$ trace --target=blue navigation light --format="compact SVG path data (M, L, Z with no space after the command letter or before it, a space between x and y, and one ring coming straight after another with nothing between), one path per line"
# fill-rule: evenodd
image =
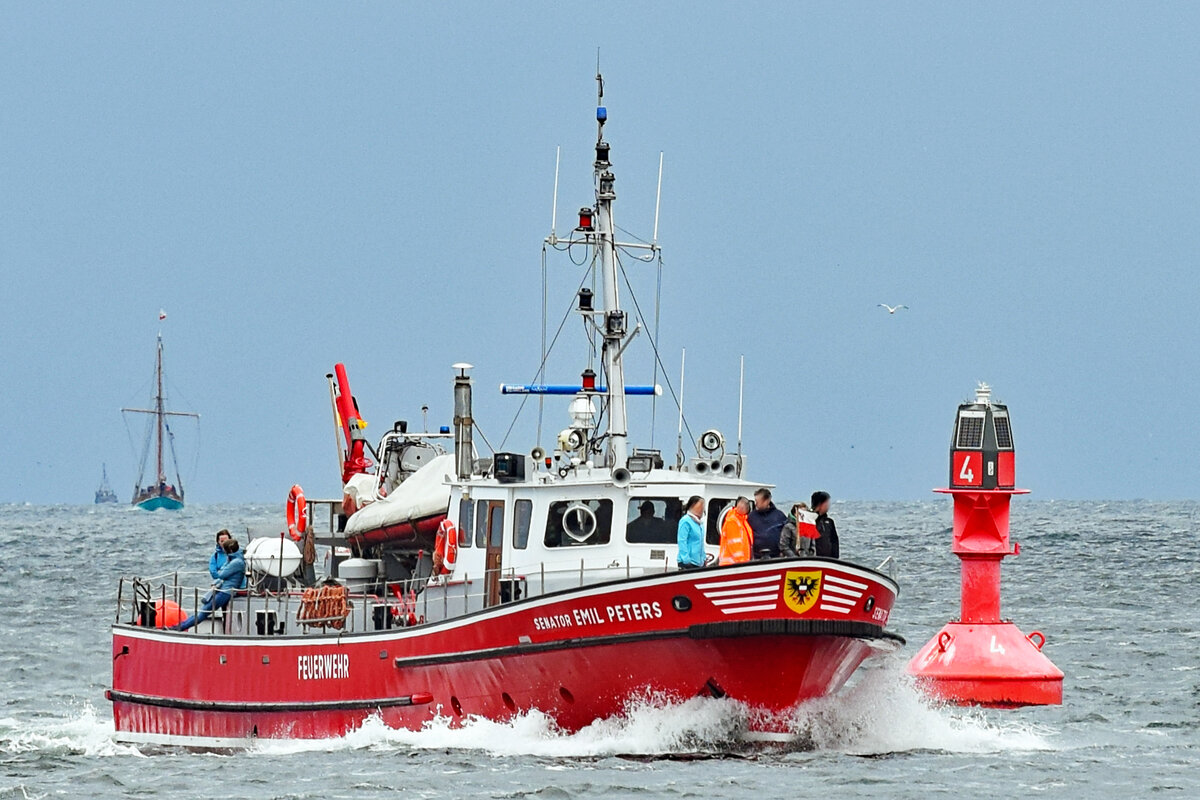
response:
M440 433L442 434L446 434L450 433L451 429L450 426L446 426L444 425L440 427Z
M607 117L607 109L603 106L597 107L596 116L597 121L602 122L606 121Z

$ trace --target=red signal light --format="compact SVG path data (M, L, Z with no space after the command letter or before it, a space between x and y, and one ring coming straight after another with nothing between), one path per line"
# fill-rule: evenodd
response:
M578 230L585 231L594 231L593 209L584 207L579 210L579 223Z

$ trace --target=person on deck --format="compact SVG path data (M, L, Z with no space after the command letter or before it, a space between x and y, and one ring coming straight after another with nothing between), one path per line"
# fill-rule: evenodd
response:
M665 520L656 516L654 502L650 500L645 500L638 506L639 516L627 524L627 541L641 543L656 543L669 541L669 527Z
M208 568L211 578L216 582L220 570L228 561L228 555L224 552L223 543L231 538L230 532L226 529L222 529L216 533L216 545L215 550L210 559Z
M754 493L755 507L748 515L748 521L753 533L755 559L779 558L780 554L779 540L782 529L787 520L783 512L776 508L772 501L772 492L765 487L759 489Z
M204 597L202 605L198 612L172 628L172 630L185 631L210 617L214 611L225 607L231 599L233 591L244 589L246 584L245 572L246 568L244 557L236 540L229 537L222 546L228 560L220 570L212 588Z
M751 505L750 500L743 496L736 499L734 507L726 514L721 527L721 537L718 564L723 565L748 562L753 558L753 550L754 534L747 520Z
M819 536L816 542L816 556L836 559L840 557L840 549L837 531L833 520L827 515L831 502L829 493L822 491L815 491L812 496L812 510L817 513L816 526Z
M701 524L704 508L703 497L692 495L685 506L686 512L679 521L677 532L678 553L677 558L678 570L687 570L698 569L704 566L705 556L704 542L705 536Z
M780 543L781 556L790 558L803 557L815 555L815 545L816 539L810 534L815 533L811 527L802 524L802 514L809 510L807 505L803 503L795 503L781 532Z

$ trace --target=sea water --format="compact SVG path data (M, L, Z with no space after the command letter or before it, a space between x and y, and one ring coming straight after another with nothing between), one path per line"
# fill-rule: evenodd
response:
M841 694L798 708L794 746L765 748L744 742L744 710L731 701L698 698L674 705L640 697L622 715L564 735L543 714L529 713L503 724L478 719L457 730L438 723L418 732L392 731L374 721L336 741L260 742L252 751L229 754L139 749L113 742L110 710L102 696L110 678L110 632L118 576L204 570L217 528L262 531L282 523L283 506L190 507L181 512L142 512L122 507L0 506L4 580L0 581L0 671L6 689L0 719L0 797L372 798L379 797L575 798L1036 797L1200 797L1200 616L1193 591L1200 579L1199 505L1192 503L1066 503L1017 498L1011 526L1022 553L1004 564L1004 613L1026 631L1044 631L1047 654L1066 674L1062 707L1000 711L940 706L921 697L903 671L907 658L957 612L958 562L949 552L950 503L838 503L834 508L845 556L872 567L892 555L902 589L890 625L910 642L900 653L863 668Z

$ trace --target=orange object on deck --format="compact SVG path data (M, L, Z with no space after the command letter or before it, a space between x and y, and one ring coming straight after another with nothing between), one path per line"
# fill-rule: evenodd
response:
M727 513L721 529L721 536L718 563L724 565L747 562L751 560L753 549L753 533L746 516L739 513L735 507Z
M295 541L299 541L307 529L307 503L302 488L297 484L292 486L288 496L286 508L286 516L289 536Z
M170 600L159 600L154 603L155 619L155 628L166 628L182 623L187 616L178 604Z

